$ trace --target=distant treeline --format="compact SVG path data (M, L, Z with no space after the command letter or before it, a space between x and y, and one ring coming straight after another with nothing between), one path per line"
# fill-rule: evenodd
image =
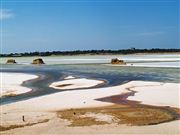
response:
M50 51L44 52L32 52L18 53L2 54L0 54L0 57L14 57L31 56L44 56L61 55L98 55L115 54L113 55L118 54L128 54L145 53L175 53L180 52L180 49L157 49L159 48L153 49L140 49L130 48L132 49L115 50L83 50L67 51L56 51L48 52Z

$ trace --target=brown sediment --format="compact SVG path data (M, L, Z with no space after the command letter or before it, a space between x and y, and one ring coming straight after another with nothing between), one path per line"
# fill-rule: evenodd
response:
M73 84L63 84L55 86L56 87L62 87L71 86Z
M108 102L117 104L126 105L135 105L141 103L138 101L131 101L126 99L130 96L135 96L133 95L137 92L133 91L131 91L126 93L118 95L117 95L106 97L101 98L97 99L94 100L105 102Z
M86 117L86 123L80 116L85 114L86 113L101 113L113 116L117 121L113 123L121 124L125 124L135 126L149 125L153 125L180 119L180 109L167 106L154 106L150 105L140 104L142 102L127 100L128 96L133 96L137 92L130 89L134 87L131 87L127 89L129 92L123 94L106 97L97 99L94 99L99 101L106 102L114 103L115 104L110 106L104 107L84 108L82 109L72 109L60 111L57 112L58 117L62 118L60 119L65 119L71 122L72 123L68 126L84 126L95 125L99 125L110 124L108 123L99 123L93 119L88 117Z
M97 125L101 125L108 124L107 122L103 121L96 121L96 119L91 117L80 117L86 113L86 109L84 110L85 109L80 110L82 109L71 109L63 111L58 111L57 114L58 117L62 119L65 119L71 122L71 124L67 126L73 127L80 126L88 126Z
M137 92L130 89L134 87L131 87L126 89L130 92L118 95L111 96L97 99L94 100L96 100L104 102L108 102L121 105L126 105L130 107L143 108L148 108L159 109L163 111L167 112L173 116L173 120L178 119L180 119L180 109L178 108L176 108L168 106L155 106L151 105L141 104L141 102L139 101L128 100L127 98L130 96L135 96L133 95Z
M1 97L1 98L10 97L18 96L16 95L18 94L10 93L2 96Z
M99 125L110 124L112 123L98 122L96 121L90 117L82 118L81 116L86 114L87 113L92 113L96 114L101 113L101 114L113 116L116 121L111 122L113 123L120 124L124 124L134 126L138 126L149 125L158 124L160 123L172 121L178 119L173 115L172 115L171 111L169 111L163 108L156 108L148 106L132 106L116 104L115 105L104 107L85 108L81 109L71 109L57 112L58 117L62 119L65 119L71 122L72 123L67 126L82 126Z
M5 126L1 126L0 124L0 131L5 131L17 128L23 128L21 127L31 126L42 123L45 123L49 121L49 119L44 119L44 120L33 123L22 124L18 125L11 125L7 127Z
M176 113L180 115L180 109L178 108L172 108Z
M106 80L98 80L103 82L101 83L87 88L90 89L88 88L93 88L100 87L108 83L108 81ZM60 87L60 88L73 85L74 84L60 84L62 85L57 85L54 87ZM83 89L87 87L84 87L80 88L70 88L74 90L79 89Z

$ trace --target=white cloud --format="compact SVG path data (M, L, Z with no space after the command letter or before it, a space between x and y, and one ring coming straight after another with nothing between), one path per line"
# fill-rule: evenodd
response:
M14 17L14 15L11 10L7 9L0 9L0 20L2 20L9 19Z

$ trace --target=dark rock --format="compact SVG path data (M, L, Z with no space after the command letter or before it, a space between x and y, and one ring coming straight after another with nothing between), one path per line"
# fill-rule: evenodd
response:
M13 59L8 59L6 63L7 64L15 64L17 62Z
M33 60L32 64L45 64L43 60L40 58Z
M126 65L126 62L122 61L124 60L120 60L116 58L111 60L111 64L117 64Z

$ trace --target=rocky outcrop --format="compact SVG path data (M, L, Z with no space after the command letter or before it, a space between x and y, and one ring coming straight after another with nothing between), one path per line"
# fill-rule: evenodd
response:
M13 59L8 59L6 63L7 64L15 64L17 62Z
M111 64L116 64L127 65L125 64L127 63L122 60L118 60L120 59L116 58L111 60Z
M32 64L45 64L43 60L40 58L33 60Z

